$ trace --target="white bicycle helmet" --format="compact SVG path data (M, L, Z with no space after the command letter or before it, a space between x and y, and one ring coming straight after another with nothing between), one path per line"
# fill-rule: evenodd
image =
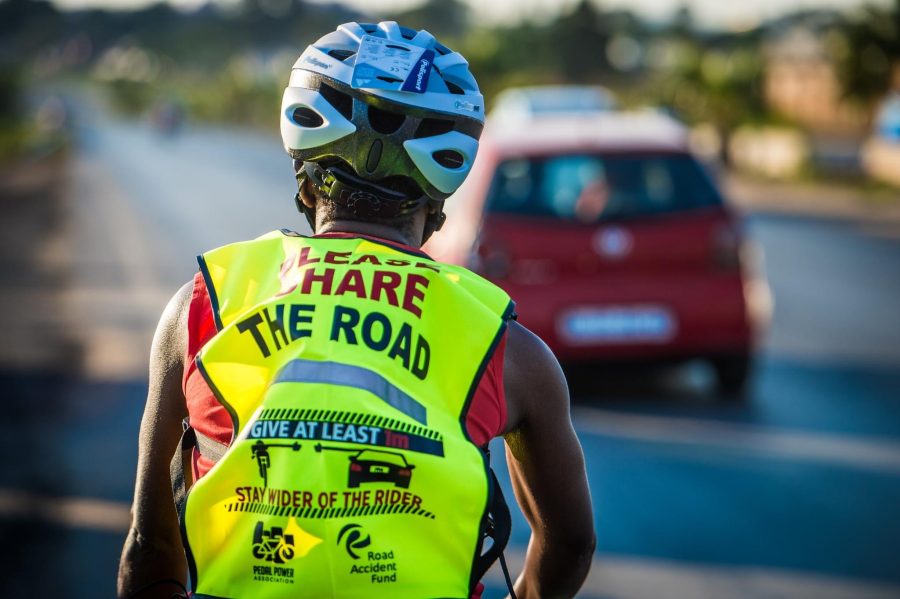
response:
M298 181L308 178L327 197L350 207L359 216L391 216L411 212L429 200L440 204L462 184L473 164L484 122L483 98L464 58L438 42L429 32L411 30L393 22L374 24L346 23L308 47L295 63L281 103L280 128L285 150L294 158ZM411 75L423 89L416 91L399 90L401 80L382 76L376 78L399 89L362 86L353 73L365 36L382 39L398 49L422 49L426 58L420 59ZM431 227L437 230L444 218L439 209L440 221Z

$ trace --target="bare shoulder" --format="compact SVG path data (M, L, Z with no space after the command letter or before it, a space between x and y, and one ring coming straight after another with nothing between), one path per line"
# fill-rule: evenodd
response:
M181 385L184 371L184 362L187 346L187 320L194 285L190 282L180 288L169 301L161 316L152 342L149 365L149 386L141 437L146 441L148 437L157 434L158 427L164 422L180 422L186 415L186 407Z
M189 282L177 291L163 311L151 347L148 394L141 426L137 482L135 496L135 504L138 509L135 515L135 527L145 535L148 521L152 527L158 523L154 518L147 518L147 514L157 514L148 504L148 498L156 498L158 493L168 492L168 465L181 431L181 422L188 414L182 386L187 335L187 318L193 287Z
M507 422L504 433L517 429L530 414L552 411L556 408L568 414L569 395L565 377L555 356L548 346L540 338L518 322L511 320L508 330L507 346L504 361L504 386L507 404Z
M177 291L170 300L161 315L153 341L150 364L152 381L155 375L163 374L157 369L169 370L175 366L181 366L187 347L187 319L193 291L193 282L188 282Z
M187 318L194 285L188 283L179 289L171 299L162 314L151 346L149 388L140 430L138 460L131 529L125 543L119 569L118 596L133 596L154 580L175 579L182 585L187 578L184 565L184 558L170 483L169 466L182 432L181 422L188 413L181 385L187 338Z

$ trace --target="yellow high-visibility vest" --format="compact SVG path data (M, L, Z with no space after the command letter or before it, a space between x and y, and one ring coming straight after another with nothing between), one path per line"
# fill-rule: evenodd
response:
M463 268L434 262L422 254L367 238L308 238L284 231L217 249L200 257L219 331L197 356L198 367L233 420L234 438L226 454L189 491L180 517L196 597L322 599L330 596L349 599L468 598L474 560L489 497L490 481L484 453L468 438L464 415L483 371L506 328L513 306L506 292Z

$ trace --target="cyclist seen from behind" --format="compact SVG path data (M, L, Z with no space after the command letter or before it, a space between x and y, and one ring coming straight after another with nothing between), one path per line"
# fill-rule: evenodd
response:
M152 345L149 395L141 427L133 520L121 560L118 585L120 597L173 597L189 586L195 598L467 598L481 594L480 580L509 535L509 514L486 455L490 439L503 435L515 497L533 529L523 570L513 586L517 598L573 597L587 575L594 547L593 517L582 452L571 425L567 384L553 355L537 337L515 321L514 304L503 290L461 267L432 261L419 247L443 224L443 203L465 179L475 157L483 124L483 99L463 57L437 42L429 33L386 23L345 24L307 48L294 65L282 102L281 133L300 187L295 202L316 232L310 238L285 229L204 253L195 281L182 287L165 310Z

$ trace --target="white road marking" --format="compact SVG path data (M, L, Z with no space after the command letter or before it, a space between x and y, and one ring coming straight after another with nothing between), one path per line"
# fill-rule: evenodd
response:
M894 599L900 596L900 586L850 580L821 574L757 567L703 565L663 560L601 555L594 558L591 570L578 597L588 599L721 599L771 598L788 599ZM514 580L524 563L524 548L514 546L505 553ZM495 565L484 578L494 586L506 586L499 566Z
M118 502L90 498L48 497L16 490L0 489L0 517L7 517L23 519L31 518L68 527L119 533L127 531L131 522L130 505Z
M816 432L767 429L754 425L638 414L629 414L608 410L576 407L571 410L576 430L580 433L658 443L683 445L735 451L776 458L816 462L900 475L900 443Z

